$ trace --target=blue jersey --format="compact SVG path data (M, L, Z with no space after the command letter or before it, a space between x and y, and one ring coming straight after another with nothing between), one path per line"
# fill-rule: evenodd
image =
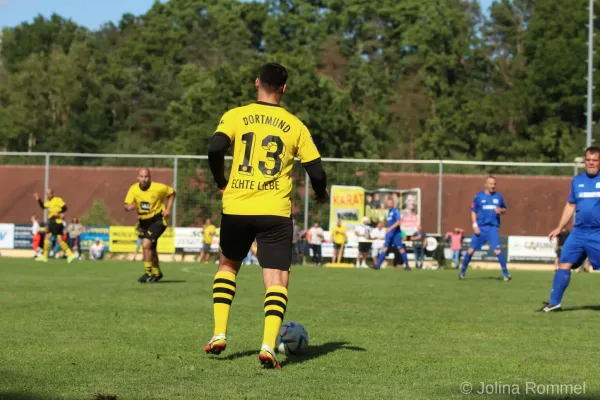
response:
M600 173L594 177L590 177L584 172L574 177L572 181L568 202L576 205L576 211L574 227L581 228L600 228Z
M388 210L387 217L387 227L389 227L393 225L397 222L401 220L401 217L400 212L398 208L392 208ZM396 234L396 233L400 232L400 226L396 226L390 233Z
M498 227L500 226L500 215L496 213L495 209L496 207L507 208L502 195L500 193L496 192L492 194L487 194L484 190L475 195L471 210L477 214L477 223L479 227L485 226Z

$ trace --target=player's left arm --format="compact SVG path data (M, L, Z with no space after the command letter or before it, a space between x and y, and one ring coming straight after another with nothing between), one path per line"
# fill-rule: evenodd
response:
M63 201L65 200L60 199L60 204L62 204L61 208L58 214L59 218L64 219L65 214L68 210L67 204Z
M296 155L300 160L311 181L311 185L315 193L317 201L320 203L326 203L329 199L329 194L327 190L327 178L326 173L322 165L320 154L307 127L303 125L300 132Z
M174 201L176 197L176 193L174 189L168 185L164 185L163 194L165 199L166 197L167 201L167 205L165 211L163 211L163 215L164 217L168 217L170 215Z
M500 203L498 207L496 207L496 213L502 215L506 213L507 209L507 208L506 204L502 195L500 195Z

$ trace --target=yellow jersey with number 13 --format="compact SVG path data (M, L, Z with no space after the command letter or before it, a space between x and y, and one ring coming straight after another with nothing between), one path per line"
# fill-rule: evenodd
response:
M303 164L319 159L320 155L306 126L296 117L280 106L268 103L257 102L249 105L232 109L224 114L215 133L222 133L229 137L234 147L232 165L228 183L223 195L223 213L237 215L269 215L291 217L291 198L292 182L290 174L294 164L294 158L298 157Z

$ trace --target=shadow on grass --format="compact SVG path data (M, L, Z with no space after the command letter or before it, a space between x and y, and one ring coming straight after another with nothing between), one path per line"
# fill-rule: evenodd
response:
M165 283L183 283L188 282L185 280L162 280L156 283L162 284Z
M280 362L282 367L288 364L293 364L300 363L317 358L339 350L362 351L368 351L362 347L352 346L347 342L329 342L319 345L309 345L306 352L301 355L292 355ZM259 350L248 350L245 351L233 353L225 357L215 358L219 360L229 360L229 361L251 356L255 356L259 354Z
M306 353L300 355L290 356L281 362L282 367L288 364L297 364L324 356L330 353L340 350L345 350L366 352L367 350L361 347L356 346L352 346L347 342L330 342L319 345L313 346L308 346Z
M600 311L600 305L585 305L583 306L571 307L563 308L563 312L572 311L588 310L595 311Z

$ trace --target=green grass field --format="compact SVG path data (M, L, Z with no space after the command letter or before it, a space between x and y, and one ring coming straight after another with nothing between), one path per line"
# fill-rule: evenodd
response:
M258 266L244 267L238 279L238 289L232 310L227 351L219 356L207 356L202 349L212 334L212 281L215 265L173 263L162 266L166 277L162 283L141 285L135 281L142 271L140 262L79 262L69 265L62 260L41 264L28 260L1 259L2 284L0 330L0 399L93 399L97 394L116 395L118 399L386 399L567 398L527 392L526 381L541 385L585 383L585 394L569 398L600 398L600 378L595 369L598 351L595 336L600 330L600 275L574 274L563 305L569 312L546 314L533 313L548 296L552 272L515 272L511 282L499 282L500 271L470 271L465 281L458 281L456 271L349 270L296 267L291 276L289 305L285 320L302 322L311 335L310 353L300 358L282 358L282 371L260 369L257 354L262 340L264 291ZM520 395L463 395L459 386L464 382L471 382L474 394L482 383L516 385Z

